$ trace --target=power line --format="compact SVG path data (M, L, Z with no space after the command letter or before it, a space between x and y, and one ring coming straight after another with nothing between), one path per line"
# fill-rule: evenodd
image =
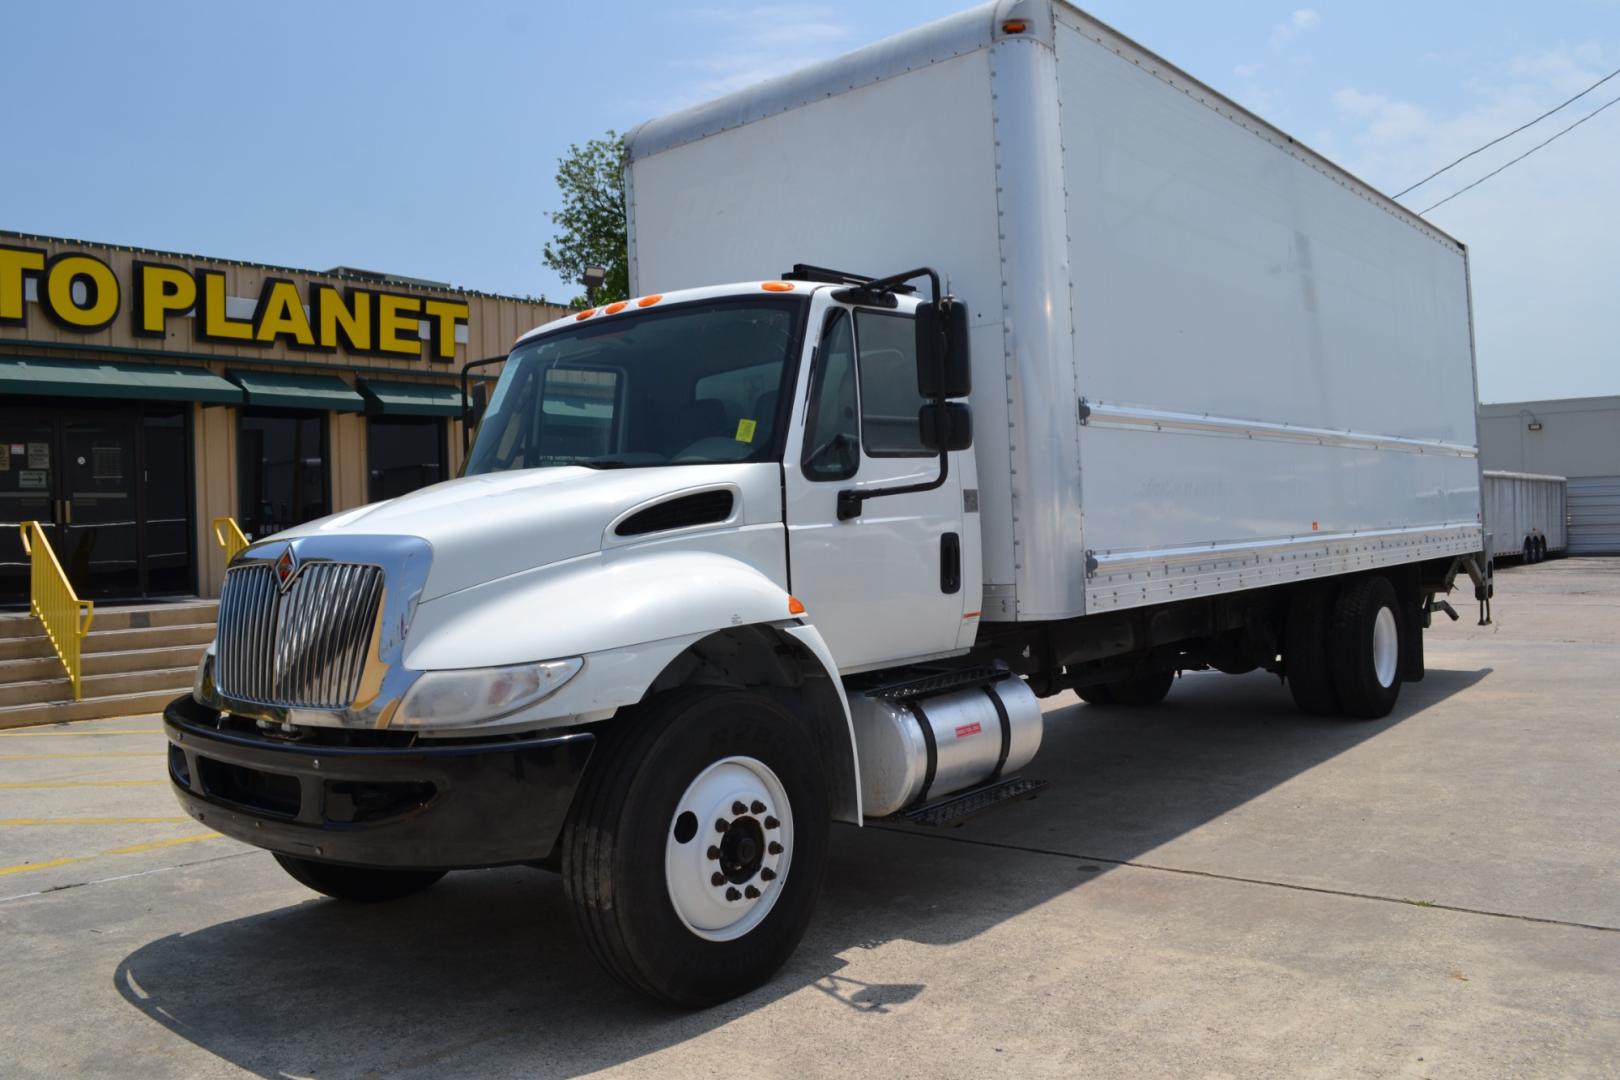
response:
M1620 74L1620 69L1616 69L1567 100L1530 121L1460 157L1393 196L1397 199L1426 183L1464 161L1530 127L1567 106L1608 81Z
M1591 119L1609 107L1620 102L1620 96L1603 104L1552 136L1482 177L1418 213L1424 215L1477 186L1539 150L1563 135Z

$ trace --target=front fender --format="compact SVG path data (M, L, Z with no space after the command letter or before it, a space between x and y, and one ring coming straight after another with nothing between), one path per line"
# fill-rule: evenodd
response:
M790 617L787 591L760 570L727 555L695 551L634 550L597 553L476 586L419 605L405 646L404 665L416 670L494 666L593 654L649 643L699 637L729 627L781 621Z

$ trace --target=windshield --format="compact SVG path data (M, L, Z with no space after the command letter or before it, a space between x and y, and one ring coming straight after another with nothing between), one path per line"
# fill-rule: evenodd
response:
M519 346L508 359L479 428L466 471L468 475L547 466L576 465L611 468L760 461L774 459L785 380L792 376L806 300L748 298L685 304L584 323Z

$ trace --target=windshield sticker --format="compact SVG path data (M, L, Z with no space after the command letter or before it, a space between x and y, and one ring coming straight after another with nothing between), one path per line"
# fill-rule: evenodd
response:
M754 438L757 424L755 420L745 418L739 420L735 436L735 441L746 443L751 443Z

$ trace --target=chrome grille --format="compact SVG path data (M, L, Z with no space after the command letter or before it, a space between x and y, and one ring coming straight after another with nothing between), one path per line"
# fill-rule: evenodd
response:
M219 608L215 684L225 698L265 705L318 709L350 708L358 694L384 587L384 572L375 565L310 561L300 567L285 590L279 590L275 568L267 562L232 567L226 575Z

